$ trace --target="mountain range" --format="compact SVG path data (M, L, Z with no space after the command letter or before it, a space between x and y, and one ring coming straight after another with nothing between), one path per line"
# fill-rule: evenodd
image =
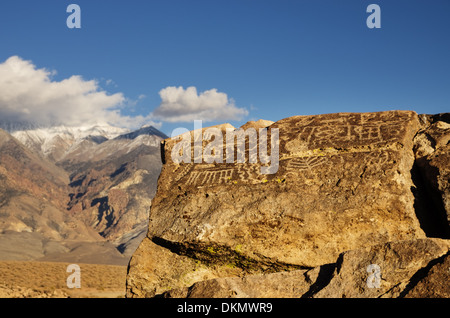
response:
M160 141L168 137L152 126L145 126L135 131L106 125L75 127L60 126L38 127L32 124L4 124L0 126L9 130L0 130L0 260L35 260L114 264L126 265L132 253L146 233L148 225L148 215L161 167Z

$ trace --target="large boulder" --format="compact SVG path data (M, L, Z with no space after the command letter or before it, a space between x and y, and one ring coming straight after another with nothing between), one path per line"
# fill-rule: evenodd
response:
M376 113L344 113L290 117L271 124L267 127L251 124L244 126L247 133L253 128L260 142L254 144L251 137L244 142L238 138L234 147L236 158L242 153L241 144L246 145L244 162L227 162L227 145L222 143L233 128L228 124L195 131L164 141L162 154L164 164L158 183L158 190L151 209L148 233L131 259L127 279L127 297L149 297L175 290L184 295L183 290L199 282L218 279L215 284L228 284L230 278L234 284L242 277L260 277L271 273L309 271L334 263L343 252L380 246L389 242L423 239L426 235L416 214L414 190L416 186L411 175L415 159L413 138L422 126L416 113L408 111L389 111ZM218 162L199 160L198 145ZM270 161L265 163L265 145L271 154ZM282 282L287 274L279 274ZM265 297L271 293L259 293ZM311 288L306 281L305 289Z

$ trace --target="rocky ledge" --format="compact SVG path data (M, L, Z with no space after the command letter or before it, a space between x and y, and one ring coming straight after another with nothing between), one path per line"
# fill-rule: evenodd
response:
M254 128L259 142L237 137L233 149L236 158L245 153L244 161L229 162L225 144L218 147L218 134L209 139L208 129L164 141L162 145L163 168L158 183L158 189L152 205L148 233L130 260L127 278L127 297L449 297L450 256L450 114L419 115L411 111L389 111L374 113L344 113L290 117L274 123L262 121L248 123L241 128L247 132ZM276 169L264 174L262 168L274 164L265 160L262 149L277 155ZM216 160L196 162L196 145L209 151ZM226 124L215 127L214 133L221 132L225 136L232 126ZM175 161L173 154L188 154L192 160ZM180 147L182 140L189 140L187 148Z

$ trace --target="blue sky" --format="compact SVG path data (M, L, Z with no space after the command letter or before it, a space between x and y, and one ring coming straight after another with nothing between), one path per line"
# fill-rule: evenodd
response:
M0 4L0 64L13 56L29 61L37 68L56 72L49 79L57 83L79 74L85 81L96 80L95 90L104 92L108 95L122 94L121 106L114 105L117 100L103 107L120 108L120 114L129 118L140 115L161 124L161 130L168 134L176 127L193 128L193 122L179 117L151 117L163 103L159 92L169 87L195 87L198 94L214 89L226 95L226 105L209 117L208 125L225 122L238 126L249 120L266 119L275 121L289 116L341 112L360 112L399 109L413 110L419 113L450 112L450 0L415 1L343 0L183 0L130 0L126 1L110 0L39 0L2 0ZM81 29L68 29L66 7L73 2L81 7ZM373 2L381 7L381 29L368 29L366 7ZM43 114L52 109L36 104ZM192 111L191 104L181 105L187 113ZM60 107L77 108L76 103ZM80 106L83 112L89 113L89 109Z

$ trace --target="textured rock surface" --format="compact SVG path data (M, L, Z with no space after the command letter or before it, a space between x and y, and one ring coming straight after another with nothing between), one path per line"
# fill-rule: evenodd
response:
M423 197L427 198L427 206L423 207L420 215L425 223L425 228L431 236L450 238L450 114L439 114L441 115L427 116L423 115L420 117L423 128L419 131L414 140L414 146L416 161L417 178L424 189L423 193Z
M314 297L364 298L383 297L404 297L415 284L421 269L426 267L431 262L448 253L450 246L450 241L437 239L417 239L419 240L399 241L378 245L365 249L343 252L336 263L336 267L329 282L323 289L316 293ZM379 270L379 284L375 283L375 275ZM447 292L449 288L447 283Z
M413 285L410 290L406 293L405 297L410 298L450 298L450 256L448 252L447 254L431 262L430 265L423 269L423 273L419 273L417 276L417 284Z
M283 298L300 297L309 291L313 283L308 274L313 271L299 270L295 270L288 272L280 272L269 274L250 275L243 277L225 277L201 281L188 288L173 289L165 293L161 296L169 298L264 298Z
M206 280L198 282L189 287L174 289L164 293L162 297L185 298L262 298L269 297L273 298L294 297L338 298L409 297L448 297L450 292L448 281L450 265L448 252L450 248L449 240L433 239L419 239L417 240L399 241L373 246L369 248L349 251L342 253L334 263L307 270L298 270L268 274L252 275L244 277L228 277ZM374 266L378 266L379 272L379 284L374 284L375 274Z
M425 194L423 178L418 180L411 176L411 171L419 172L416 163L421 146L419 133L431 129L432 124L420 120L416 113L404 111L374 113L347 113L291 117L274 123L267 127L268 141L275 127L279 129L279 166L276 174L261 174L261 162L250 163L253 149L261 146L247 141L246 163L174 163L171 158L172 150L180 144L179 140L171 139L165 140L163 155L164 164L158 183L158 190L151 209L148 234L132 257L127 278L127 297L151 297L159 294L176 297L229 297L290 297L311 297L318 295L325 297L358 297L399 296L416 271L447 252L446 242L422 241L427 236L447 238L444 232L433 230L440 221L438 216L425 214L430 197ZM382 291L358 294L346 290L343 283L336 283L338 274L331 270L353 253L365 260L367 250L375 254L398 249L419 255L410 271L396 283L394 277ZM297 288L279 287L290 275L298 284ZM445 192L447 188L444 179L436 183L437 191ZM355 277L346 282L355 289L354 279L360 284L364 283L362 276ZM262 128L265 122L248 123L244 128ZM191 131L191 145L194 146L199 134ZM403 248L397 246L395 242L414 242ZM216 127L224 133L229 124ZM444 124L444 132L439 131L441 137L449 134ZM207 149L209 140L202 140L203 149ZM195 147L191 147L193 161L196 157ZM443 174L434 174L429 180L435 180ZM257 290L250 287L259 285L268 287ZM437 169L449 167L444 162ZM398 283L398 291L390 290ZM214 154L220 153L220 149L214 149ZM418 206L423 208L416 216ZM398 264L393 260L392 269Z

